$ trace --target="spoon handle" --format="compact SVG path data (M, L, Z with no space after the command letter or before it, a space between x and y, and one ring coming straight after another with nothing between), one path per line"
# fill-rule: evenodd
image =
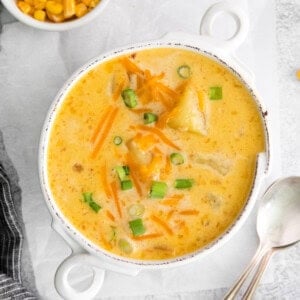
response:
M227 293L224 298L224 300L232 300L235 298L239 291L242 286L256 265L259 263L266 252L265 246L264 248L261 244L260 244L253 257L250 263L247 267L244 272L240 277L235 284Z
M252 297L262 276L266 268L271 257L274 252L274 249L271 249L266 253L265 254L260 262L258 267L248 287L242 298L244 300L248 300L252 299Z

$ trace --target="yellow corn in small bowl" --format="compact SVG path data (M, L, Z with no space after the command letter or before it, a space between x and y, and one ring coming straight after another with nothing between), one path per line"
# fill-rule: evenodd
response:
M55 31L63 31L78 27L83 25L94 19L103 9L109 0L15 0L17 1L9 0L3 0L2 2L9 12L20 21L30 26L44 30Z

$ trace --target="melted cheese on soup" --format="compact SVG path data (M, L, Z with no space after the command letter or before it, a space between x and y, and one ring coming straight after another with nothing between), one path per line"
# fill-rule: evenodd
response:
M257 106L249 91L235 75L221 64L208 57L186 50L162 48L141 51L107 61L95 67L79 79L67 94L55 116L49 139L47 172L51 191L57 204L64 215L85 237L100 247L120 256L146 260L173 258L196 251L219 237L234 221L243 208L252 186L256 165L257 154L265 150L264 126Z

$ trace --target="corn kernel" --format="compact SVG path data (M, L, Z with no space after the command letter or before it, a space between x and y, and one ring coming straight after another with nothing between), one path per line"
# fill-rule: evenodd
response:
M68 18L72 17L75 13L75 0L63 0L64 13L62 14L64 14L64 18Z
M89 5L90 8L94 8L97 4L98 3L94 0L91 0L90 4Z
M92 0L82 0L81 2L87 6L89 6Z
M36 11L37 10L41 10L45 9L46 5L46 0L34 0L33 5Z
M32 6L34 3L34 1L32 0L22 0Z
M81 4L77 4L75 8L75 14L77 17L81 17L85 14L87 13L87 8L85 4L83 3L79 3Z
M300 69L296 71L296 76L299 81L300 79Z
M47 12L51 13L52 14L58 15L62 13L63 9L63 8L62 4L58 3L54 1L47 1L46 4L46 8Z
M27 14L29 14L31 10L31 6L27 3L23 1L19 1L18 4L19 9L24 13Z
M33 13L35 14L33 15L35 19L41 21L45 21L46 15L45 11L41 10L37 10Z
M49 19L50 20L56 23L59 23L64 21L64 18L63 14L55 15L57 14L52 14L47 11L47 15Z
M35 1L34 5L34 9L37 10L44 10L46 6L46 3L45 2Z

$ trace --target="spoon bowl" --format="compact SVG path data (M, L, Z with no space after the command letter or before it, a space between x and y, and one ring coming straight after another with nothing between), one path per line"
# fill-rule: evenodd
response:
M258 212L257 221L257 230L261 243L267 245L272 248L283 247L288 246L300 240L300 177L289 177L277 181L271 185L264 195Z
M251 273L254 268L259 265L248 287L242 298L246 300L251 299L262 275L273 253L277 250L284 247L290 246L300 241L300 177L288 177L274 182L268 189L263 196L259 208L257 218L257 232L259 236L260 242L259 246L252 260L236 283L226 295L224 299L228 300L235 299L240 289Z

